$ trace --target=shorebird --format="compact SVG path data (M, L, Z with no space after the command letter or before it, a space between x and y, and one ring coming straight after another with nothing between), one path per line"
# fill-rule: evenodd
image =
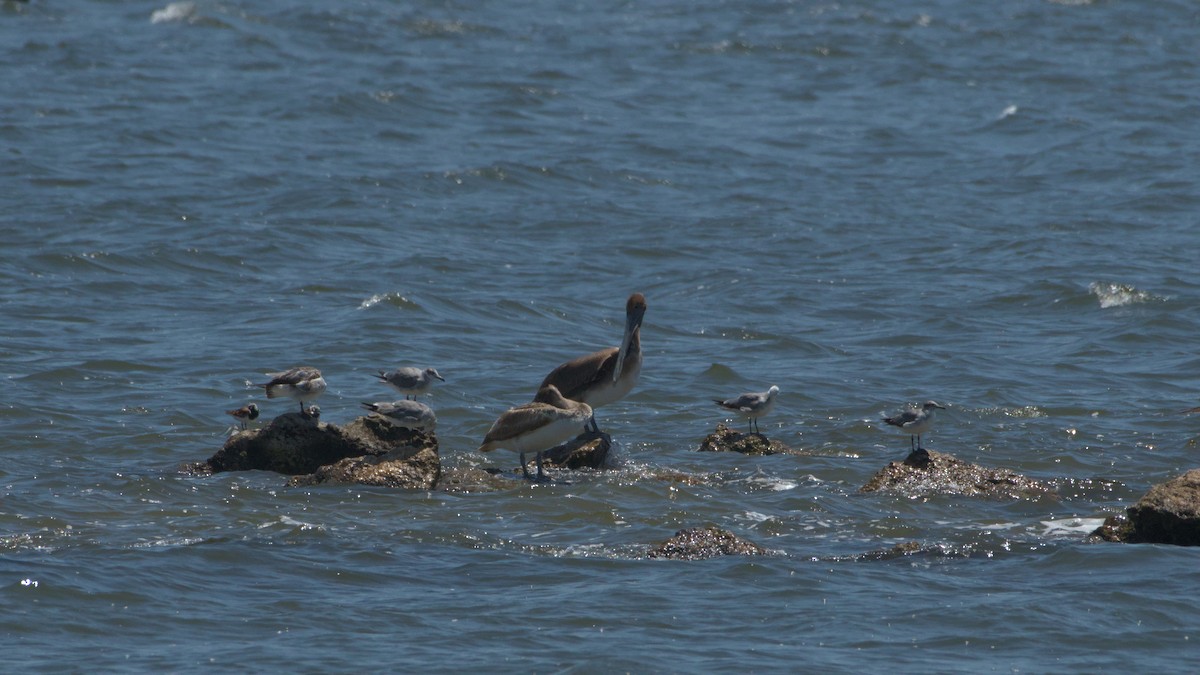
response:
M910 448L915 437L915 446L912 451L922 450L920 439L921 434L929 430L934 420L934 409L946 409L935 401L930 400L921 405L920 409L913 407L901 413L888 417L884 417L883 421L889 425L898 427L910 435Z
M745 393L737 397L724 400L713 399L714 403L727 410L740 413L747 419L752 433L758 431L758 418L769 414L773 409L777 395L780 387L774 385L764 392Z
M422 369L411 367L402 367L390 372L380 371L377 376L379 380L387 384L407 398L411 396L414 400L419 395L425 393L431 389L435 380L446 381L433 367Z
M539 390L549 385L554 385L566 399L588 404L593 410L619 400L628 394L636 384L642 364L642 354L640 340L640 329L646 309L646 302L642 293L632 293L627 300L625 328L620 346L607 348L563 363L550 372L541 383ZM598 432L598 426L593 415L588 425L591 430Z
M436 416L433 410L427 405L416 401L406 400L398 400L393 402L377 402L373 403L361 402L363 407L378 415L393 425L413 430L433 432L436 427Z
M226 414L233 416L240 424L240 429L247 429L247 422L257 419L260 413L258 406L254 403L250 403L240 408L226 411Z
M526 452L536 452L538 481L543 479L542 457L544 450L555 447L581 433L592 416L592 410L588 404L566 399L554 385L548 385L541 388L533 402L510 408L496 419L479 448L482 453L501 448L517 451L520 455L523 474L526 479L530 477L525 461Z
M318 369L303 366L276 373L266 373L272 379L268 382L256 385L265 388L267 398L288 397L299 401L301 414L306 417L311 416L303 404L307 401L312 401L319 397L326 389L326 383Z

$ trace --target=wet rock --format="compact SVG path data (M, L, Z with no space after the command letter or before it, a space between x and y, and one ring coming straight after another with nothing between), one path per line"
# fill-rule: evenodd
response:
M352 483L385 487L430 490L437 485L441 475L440 461L435 448L427 445L403 447L383 455L369 455L342 459L333 464L323 466L311 474L295 476L288 481L288 486L306 486L327 483Z
M740 538L730 532L714 527L708 527L679 530L674 536L649 551L648 557L681 560L697 560L726 555L764 555L770 553L767 549Z
M604 432L592 433L583 434L568 442L551 449L543 453L543 466L547 468L584 469L601 469L606 468L611 448L611 437ZM527 455L526 459L530 461L530 471L536 471L535 460Z
M1019 498L1035 497L1054 493L1049 486L1011 471L985 467L962 461L950 455L928 450L919 450L911 453L903 462L891 462L861 488L860 492L871 492L884 490L910 496L923 496L933 494Z
M911 541L896 545L888 549L871 551L863 554L854 555L851 559L857 561L884 561L907 557L937 549L933 549L923 546L919 542Z
M1191 546L1200 545L1200 469L1193 469L1180 476L1153 487L1137 502L1123 513L1110 516L1092 535L1108 541L1131 543L1158 543Z
M738 452L749 455L802 454L779 441L771 439L760 433L745 434L730 429L724 424L718 424L715 430L704 439L699 447L699 451L727 451Z
M506 474L503 470L490 467L483 468L473 467L452 467L443 471L437 485L437 490L453 493L469 494L513 489L514 483L521 481L519 471L516 475Z
M309 484L344 478L352 482L409 487L433 487L440 474L437 440L434 435L394 426L376 416L361 417L342 427L296 413L289 413L277 417L266 427L233 434L209 460L186 467L194 474L208 474L225 471L263 470L296 476L307 476L309 481L295 484Z

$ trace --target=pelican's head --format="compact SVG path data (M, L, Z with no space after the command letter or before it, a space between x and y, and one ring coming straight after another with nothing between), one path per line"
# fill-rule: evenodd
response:
M634 341L640 338L639 331L643 321L646 308L646 302L643 294L635 292L628 297L626 308L626 322L623 337L619 350L617 364L613 371L613 382L617 381L621 375L626 355L632 347Z

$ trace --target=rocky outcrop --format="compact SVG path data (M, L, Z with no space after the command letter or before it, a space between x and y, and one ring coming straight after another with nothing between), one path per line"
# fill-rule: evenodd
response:
M1011 471L985 467L965 462L947 454L925 450L913 451L903 462L891 462L861 488L860 492L890 491L907 496L925 496L933 494L1011 498L1025 498L1041 496L1054 493L1049 486Z
M300 477L293 480L292 484L305 485L336 480L397 487L432 488L440 476L437 439L433 435L392 425L377 416L361 417L342 427L296 413L278 416L263 428L235 433L209 460L186 467L194 474L207 474L226 471L264 470Z
M674 536L649 551L647 557L680 560L697 560L726 555L764 555L770 553L767 549L740 538L730 532L714 527L708 527L679 530Z
M1200 545L1200 469L1193 469L1182 475L1155 486L1137 502L1123 513L1110 516L1092 535L1108 541L1131 543L1157 543L1190 546Z
M771 439L760 433L744 434L730 429L724 424L718 424L715 430L704 439L699 447L699 451L726 451L737 452L750 455L803 454L779 441Z

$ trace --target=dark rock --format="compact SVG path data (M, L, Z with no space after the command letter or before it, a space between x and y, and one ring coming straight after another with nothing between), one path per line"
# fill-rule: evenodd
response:
M767 549L742 539L729 532L715 527L709 527L680 530L671 538L650 550L647 557L683 560L697 560L726 555L764 555L770 553Z
M714 432L708 435L702 442L699 451L727 451L738 452L749 455L802 454L783 443L779 441L770 439L760 433L744 434L730 429L724 424L718 424Z
M1191 546L1200 545L1200 469L1193 469L1180 476L1151 488L1147 494L1122 514L1111 515L1093 535L1109 541L1132 543L1158 543Z
M403 484L413 487L433 487L440 472L436 436L395 426L376 416L361 417L342 427L296 413L289 413L277 417L266 427L233 434L209 460L186 467L193 473L208 474L225 471L265 470L290 475L315 475L311 482L321 482L356 473L370 484ZM348 458L360 458L358 465L349 463L339 468L322 469ZM397 461L411 465L407 470L396 466Z
M923 496L931 494L944 494L970 496L988 496L1010 498L1021 498L1041 496L1054 493L1049 486L1008 470L989 468L965 462L947 454L925 450L913 451L903 462L892 462L874 476L860 491L869 492L884 490L911 496Z
M921 545L919 542L913 541L896 545L889 549L872 551L854 556L851 559L858 561L884 561L902 558L929 551L930 549Z
M543 452L543 467L574 469L602 469L606 467L611 447L611 437L607 434L602 432L596 433L592 432L583 434L568 442ZM526 460L536 459L527 455ZM536 467L531 467L531 471L535 471Z

